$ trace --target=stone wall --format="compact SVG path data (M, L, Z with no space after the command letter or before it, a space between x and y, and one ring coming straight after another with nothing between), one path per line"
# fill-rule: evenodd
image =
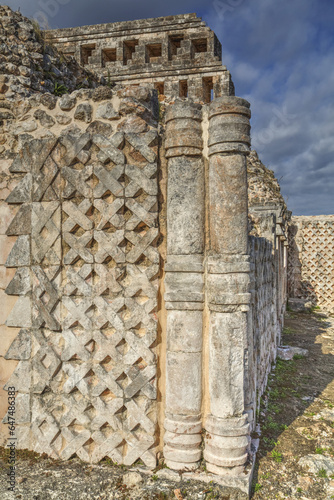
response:
M67 56L72 56L84 67L97 73L113 83L149 83L154 84L159 93L169 98L188 97L208 103L215 97L234 94L234 87L229 72L221 62L222 48L216 36L196 14L187 14L157 18L53 30L45 31L46 41L59 49Z
M87 69L80 66L76 60L61 53L54 47L45 44L42 33L37 25L32 23L30 19L26 18L19 12L13 12L9 7L0 5L0 97L4 96L8 99L30 96L36 92L45 93L53 93L62 88L70 92L80 88L96 87L100 82L101 78Z
M328 215L326 216L294 216L289 227L289 260L288 279L289 297L293 298L302 299L306 302L311 302L314 306L318 306L326 311L334 313L334 215Z
M2 122L1 209L5 215L2 225L1 248L2 327L1 378L5 388L15 386L17 393L17 420L18 446L68 460L74 453L87 462L97 462L105 457L129 465L141 459L147 467L155 467L158 451L172 469L197 469L203 457L208 471L223 476L226 484L248 490L251 473L250 433L254 426L259 395L263 392L280 337L285 303L285 218L283 205L250 206L257 234L249 238L247 164L250 146L249 103L237 97L220 97L207 106L182 98L167 106L165 117L159 121L158 93L146 86L79 90L61 97L38 94L30 98L6 102L8 113ZM6 421L6 392L2 392L1 412ZM2 425L2 441L7 436Z
M110 96L110 88L97 91L78 91L60 98L39 96L12 104L11 115L2 125L6 139L1 164L2 190L1 212L5 214L1 235L2 337L2 382L18 391L16 419L18 446L64 459L76 454L86 461L97 462L106 456L119 463L131 464L140 458L148 467L156 463L154 448L157 441L157 313L159 262L158 195L158 145L156 96L146 89L122 89ZM3 393L2 416L7 397Z

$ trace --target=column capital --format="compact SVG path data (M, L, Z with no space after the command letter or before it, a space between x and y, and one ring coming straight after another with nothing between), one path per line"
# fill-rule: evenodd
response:
M209 156L220 153L230 153L249 154L250 150L250 125L249 121L251 116L250 105L247 101L241 98L233 96L225 96L214 100L210 105L209 110L209 138L208 142L209 152Z

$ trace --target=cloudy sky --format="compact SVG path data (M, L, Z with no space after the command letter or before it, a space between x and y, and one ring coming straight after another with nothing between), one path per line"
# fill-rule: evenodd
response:
M252 106L252 143L264 163L275 172L290 210L296 215L334 214L334 4L333 0L172 0L166 2L149 0L7 0L7 4L15 10L19 8L24 15L38 19L41 24L47 23L51 28L73 26L145 18L192 12L197 12L217 34L223 45L223 62L231 72L236 88L236 94L249 100Z

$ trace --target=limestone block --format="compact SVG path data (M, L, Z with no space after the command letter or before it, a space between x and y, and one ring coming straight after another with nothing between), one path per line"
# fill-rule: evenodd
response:
M6 267L11 267L30 266L30 240L29 236L21 235L17 239L5 263Z
M79 104L76 109L74 114L74 118L79 121L82 121L86 123L90 123L92 120L92 108L91 104L88 103L90 102L84 102L80 104Z
M179 100L176 100L174 104L168 107L166 115L166 138L165 145L167 158L176 157L183 155L194 156L201 156L203 144L201 119L202 121L202 110L200 105Z
M9 205L3 201L0 201L0 209L1 213L0 224L0 235L2 235L6 234L7 229L15 216L16 210L17 212L16 207Z
M92 95L92 100L96 102L111 99L113 95L112 89L110 87L106 86L100 86L93 90Z
M201 353L167 352L167 359L166 400L166 406L168 412L182 415L198 413L201 405ZM182 385L179 384L182 379Z
M59 100L59 106L62 111L69 111L74 108L74 107L76 104L76 98L68 94L64 94Z
M234 273L230 274L208 274L207 284L208 288L208 300L216 304L233 303L243 303L239 301L243 297L247 304L250 300L249 287L249 277L248 273Z
M167 314L167 350L175 352L179 351L184 352L191 352L193 353L202 351L202 311L187 311L186 315L183 311L172 310Z
M28 267L21 267L23 268L18 268L15 275L8 285L5 291L7 295L27 295L31 290L31 285L30 272Z
M209 380L211 413L219 418L230 417L243 412L244 392L244 343L247 330L246 315L243 313L225 313L211 312L210 319L209 362Z
M168 253L176 255L193 254L199 254L203 252L204 244L204 236L203 232L204 222L204 170L202 158L196 159L185 157L178 158L170 158L168 164L168 188L167 211L167 245Z
M100 118L108 120L114 120L120 118L119 114L114 108L111 102L106 102L108 103L103 103L99 105L96 111L96 118Z
M40 139L35 139L25 142L22 148L10 167L10 172L21 172L23 173L32 171L39 172L47 158L53 149L57 141L56 137L48 137ZM10 203L18 203L19 201L6 201ZM27 199L22 201L28 201Z
M244 152L248 152L250 147L250 127L249 120L251 115L249 103L243 99L232 96L225 96L214 100L210 105L209 116L210 123L209 128L209 154L211 155L220 152L227 152L231 153L239 151Z
M21 329L13 341L5 355L5 359L20 360L26 360L30 359L31 351L31 334L29 329Z
M55 117L58 124L63 125L68 125L72 120L71 116L69 116L64 113L58 113Z
M29 297L20 296L16 302L12 310L8 316L5 324L10 327L32 327L31 310L31 302Z
M123 121L118 124L117 129L119 131L127 133L142 133L147 132L149 128L147 122L140 117L138 116L130 116Z
M20 361L4 387L5 390L8 390L8 387L15 387L16 391L27 394L30 392L31 382L31 369L29 361Z
M41 97L40 101L41 103L42 104L50 110L54 109L56 107L57 101L57 96L47 93L46 94L42 94Z
M0 349L0 357L5 357L6 354L8 350L15 338L18 334L20 330L15 328L11 328L1 324L0 329L0 336L1 340Z
M26 133L33 132L38 129L38 123L34 120L27 120L19 123L21 124L19 125L15 128L15 132L17 135Z
M277 356L281 359L287 361L292 360L295 354L296 355L307 356L309 352L307 349L289 346L281 346L277 348Z
M15 425L30 424L31 420L30 405L30 394L23 394L19 393L16 395L15 406ZM20 441L20 447L23 445Z
M31 230L31 204L23 204L19 209L14 218L10 224L6 232L7 236L12 236L25 235L30 234Z
M241 417L237 417L225 419L218 418L211 415L208 416L205 423L206 432L204 458L211 464L215 466L232 468L244 465L247 460L248 455L247 450L250 442L249 431L249 425L247 422L247 416L246 414Z
M204 281L203 275L200 273L186 273L174 272L176 273L166 272L165 287L166 291L165 296L165 301L186 302L202 302L204 297L203 293Z
M223 156L215 155L210 158L209 177L210 230L211 249L218 254L246 254L248 242L247 195L246 166L246 158L242 155Z
M5 263L9 255L15 244L16 238L12 237L12 238L2 235L0 235L0 266L4 266Z
M32 264L56 265L61 262L61 241L60 237L61 221L61 211L59 202L55 201L54 202L34 203L32 205L32 218L31 247Z
M42 127L50 128L54 126L56 122L52 116L47 114L45 111L41 110L36 110L34 113L34 117L39 120L40 123Z
M89 126L87 128L87 132L94 134L105 135L103 136L108 137L112 135L113 128L111 124L96 120L92 122L91 122Z
M203 255L199 254L200 255L168 255L167 262L165 266L166 272L189 272L200 273L204 271L203 259Z
M143 481L142 477L139 473L135 472L130 472L126 474L125 474L122 479L122 484L124 484L128 487L126 488L133 488L140 485Z
M164 422L164 428L171 433L182 434L197 434L201 432L202 428L202 422L200 413L191 415L174 415L166 411L166 418Z
M33 179L31 174L27 174L19 183L16 187L7 198L6 201L8 203L15 203L15 204L19 203L30 202L31 201L32 191Z
M318 454L310 454L301 458L298 463L301 467L312 473L317 473L321 470L325 470L328 475L334 474L334 461L332 458L323 456Z

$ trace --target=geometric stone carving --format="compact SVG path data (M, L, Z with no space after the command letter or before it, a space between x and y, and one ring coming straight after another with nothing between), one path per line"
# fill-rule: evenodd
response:
M334 284L333 280L334 266L334 244L334 222L330 216L322 216L317 217L293 217L290 230L289 275L290 296L295 297L302 298L311 302L330 312L334 311Z
M96 462L107 456L119 463L130 465L140 458L148 466L155 466L156 388L157 291L159 266L157 216L157 173L156 154L149 146L156 143L156 134L132 134L125 142L123 133L116 133L110 139L98 134L82 133L63 136L59 139L32 140L27 142L11 167L12 171L26 174L8 198L8 203L22 204L6 234L19 237L7 260L7 267L19 267L6 292L20 297L7 321L8 325L23 328L8 350L7 358L21 360L11 379L16 386L31 393L31 436L35 451L44 452L55 458L68 459L75 453L84 461ZM131 157L121 151L126 144ZM30 381L19 381L22 374Z

